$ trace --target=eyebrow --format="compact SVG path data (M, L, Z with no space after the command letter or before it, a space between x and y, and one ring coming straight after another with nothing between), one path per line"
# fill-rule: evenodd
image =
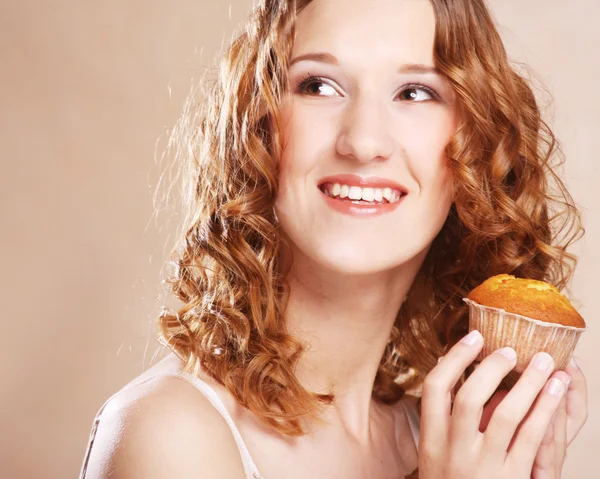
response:
M422 64L404 64L397 70L401 73L412 73L427 74L431 74L442 75L439 69L433 66L426 65Z
M291 60L289 65L290 67L296 63L303 61L312 61L330 64L338 65L339 63L335 56L328 53L308 53L301 55L297 56Z
M302 61L311 61L324 63L334 65L340 65L337 59L333 54L319 52L317 53L309 53L297 56L291 60L289 65L290 67L295 64ZM399 67L398 72L402 74L408 74L412 73L421 74L432 74L441 75L441 72L436 67L423 64L404 64Z

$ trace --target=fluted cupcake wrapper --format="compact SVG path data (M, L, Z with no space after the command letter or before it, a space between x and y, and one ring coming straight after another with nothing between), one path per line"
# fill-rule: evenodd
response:
M542 351L546 352L552 356L555 362L555 369L563 369L568 365L580 336L586 329L539 321L522 315L507 312L503 309L485 306L465 298L464 300L469 306L469 331L478 330L484 338L483 348L476 360L480 361L494 351L503 347L511 347L517 352L517 364L513 370L519 373L523 372L529 363L533 355Z

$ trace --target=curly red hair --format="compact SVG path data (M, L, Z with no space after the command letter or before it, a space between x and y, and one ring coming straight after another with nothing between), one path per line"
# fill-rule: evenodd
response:
M293 373L304 346L287 332L284 317L287 288L281 257L285 247L273 210L278 187L278 162L281 152L278 107L287 87L287 63L291 52L295 15L311 1L263 0L254 11L244 31L234 40L222 59L220 74L201 110L188 109L174 135L178 155L187 168L182 175L190 182L185 189L189 210L180 243L172 255L175 273L169 281L182 306L175 312L164 311L159 320L162 340L187 362L186 369L194 373L202 368L228 389L235 399L280 432L291 435L303 434L302 419L332 397L316 395L304 389ZM468 291L493 274L503 273L549 281L561 288L569 281L576 260L565 249L582 231L577 209L556 172L555 159L562 159L554 135L543 120L531 86L510 64L497 29L483 0L430 0L436 14L435 64L455 89L458 101L460 124L446 151L456 186L455 200L445 224L434 243L402 307L380 366L373 393L375 399L392 404L407 390L417 387L447 348L467 331L467 308L462 299Z

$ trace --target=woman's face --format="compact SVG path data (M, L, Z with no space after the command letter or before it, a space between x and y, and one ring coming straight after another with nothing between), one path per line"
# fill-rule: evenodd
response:
M433 51L435 24L434 12L428 0L315 0L299 14L289 74L290 86L282 108L284 145L276 210L280 222L294 249L294 255L300 254L317 263L343 274L369 274L395 268L424 255L445 221L452 202L453 188L444 150L456 128L455 94L447 81L435 71Z

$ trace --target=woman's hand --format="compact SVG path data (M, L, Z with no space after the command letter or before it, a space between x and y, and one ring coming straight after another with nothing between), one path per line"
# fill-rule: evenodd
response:
M424 479L480 479L531 479L538 452L548 430L564 396L568 374L559 371L550 377L553 369L553 359L546 353L538 353L513 387L496 407L484 432L479 431L484 407L506 374L514 368L516 360L514 349L504 348L486 357L465 382L456 394L453 406L451 399L452 390L468 366L474 361L482 346L482 337L477 331L473 331L451 349L425 379L423 386L421 414L421 437L419 447L419 478ZM554 476L537 476L544 479L559 477L554 466ZM559 430L558 426L551 431Z
M588 414L587 399L587 386L585 376L574 360L565 370L571 380L566 395L561 401L554 420L549 427L537 453L532 472L531 479L546 479L560 476L566 455L566 450L580 431L587 419ZM495 409L509 391L501 390L496 393L484 408L480 429L483 433ZM567 381L569 379L562 376Z

